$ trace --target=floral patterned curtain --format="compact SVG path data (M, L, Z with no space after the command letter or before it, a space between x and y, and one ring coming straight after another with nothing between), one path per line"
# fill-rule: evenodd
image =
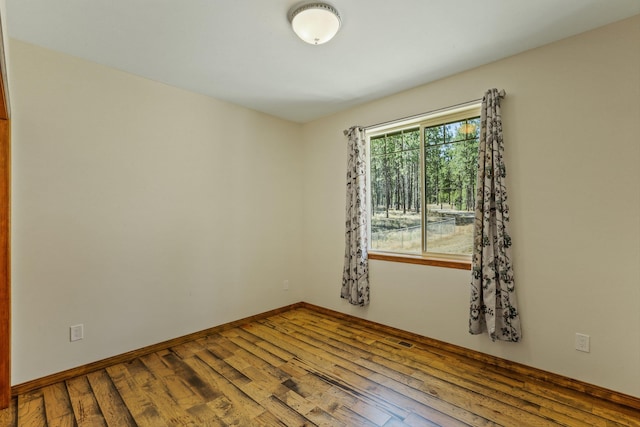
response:
M472 261L471 301L470 308L469 331L472 335L488 332L492 340L501 340L515 342L521 341L520 322L516 299L514 277L510 253L512 242L508 231L509 213L505 183L506 171L503 154L504 150L500 104L500 100L505 96L505 92L490 88L486 93L482 101L479 153L478 187L475 214L474 247Z
M369 288L367 243L366 162L366 141L364 128L355 126L344 132L348 140L348 155L346 197L346 219L345 252L341 298L346 299L353 305L365 306L369 304Z

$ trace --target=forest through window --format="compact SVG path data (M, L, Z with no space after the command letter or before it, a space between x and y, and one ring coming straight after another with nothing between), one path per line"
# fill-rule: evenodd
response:
M468 255L472 254L474 211L475 204L480 120L475 109L462 116L446 117L435 123L431 120L400 129L392 129L383 133L371 132L370 139L370 246L372 250L416 254L443 254Z

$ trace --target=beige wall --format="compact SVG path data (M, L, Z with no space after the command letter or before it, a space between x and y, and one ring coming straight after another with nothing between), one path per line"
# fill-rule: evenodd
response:
M637 396L640 392L640 155L636 128L640 118L640 59L636 43L640 37L640 16L301 126L12 40L10 77L14 127L13 252L13 384L18 383L293 302L303 300ZM490 86L507 90L503 110L517 282L525 341L519 344L491 343L486 336L471 336L466 332L469 272L375 261L371 263L372 305L364 309L349 306L339 299L343 251L345 141L341 131L354 124L369 125L476 99ZM575 331L591 335L592 353L579 353L572 348ZM68 326L84 322L86 340L68 343ZM284 279L291 279L291 291L281 290Z
M198 95L13 40L11 44L11 88L13 107L13 385L18 383L302 300L301 299L301 164L301 126ZM84 323L86 339L70 344L69 325ZM291 289L285 292L281 282L289 279Z
M640 392L640 150L638 141L640 118L640 16L399 94L305 125L304 240L307 244L305 298L309 302L637 396ZM468 335L469 272L377 261L371 261L371 305L364 309L349 306L338 298L343 259L344 179L346 144L341 130L357 124L365 126L420 113L479 98L490 87L505 88L507 95L503 103L503 114L515 255L514 266L523 327L523 343L493 343L485 336ZM587 354L574 350L575 332L591 335L591 352Z

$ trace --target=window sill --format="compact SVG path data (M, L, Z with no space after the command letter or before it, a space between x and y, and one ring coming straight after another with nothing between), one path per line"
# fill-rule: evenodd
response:
M461 259L441 258L430 256L426 256L402 254L395 254L375 252L368 252L368 260L376 260L396 262L405 263L425 265L466 270L471 270L471 259Z

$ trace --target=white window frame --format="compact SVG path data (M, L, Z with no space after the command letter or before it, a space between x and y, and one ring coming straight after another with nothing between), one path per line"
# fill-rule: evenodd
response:
M425 251L425 232L424 228L427 213L425 201L426 190L424 186L425 175L425 153L424 128L480 116L481 108L480 100L462 105L416 116L379 125L369 127L365 129L366 134L368 159L371 159L371 139L385 134L419 127L420 137L420 150L419 157L420 165L421 221L421 254L414 254L376 249L371 249L371 220L367 225L369 258L387 261L394 261L464 269L470 269L471 261L471 255L438 253ZM371 184L368 189L368 205L369 216L372 217L371 200ZM370 161L367 161L367 182L371 183Z

